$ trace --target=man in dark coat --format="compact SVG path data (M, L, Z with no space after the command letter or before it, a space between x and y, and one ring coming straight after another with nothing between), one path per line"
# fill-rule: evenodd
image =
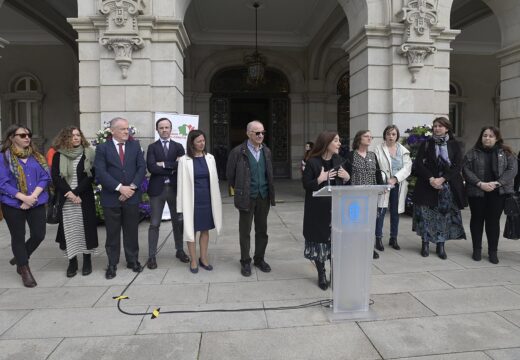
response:
M241 274L246 277L251 275L250 240L250 235L253 218L255 222L255 244L254 265L264 272L270 272L271 268L264 260L265 251L268 242L267 225L267 218L270 207L275 205L272 162L270 150L263 144L265 133L263 124L256 120L247 124L247 132L248 140L234 148L230 153L228 160L226 173L230 188L234 188L234 203L239 212L239 231L241 254Z
M149 256L147 263L148 269L153 269L157 268L156 256L159 233L164 206L167 202L170 211L177 258L182 262L186 263L190 261L183 249L183 224L181 215L177 211L176 207L177 187L177 170L178 164L177 159L185 154L185 151L181 144L171 140L172 122L167 118L161 118L156 123L156 129L161 139L149 145L147 153L147 166L148 170L151 174L148 190L148 194L150 198L151 214L150 224L148 232Z
M146 166L142 150L138 141L129 139L129 125L126 119L118 117L110 120L110 127L112 134L112 138L96 147L95 167L97 182L102 185L101 196L101 203L104 213L106 228L106 249L108 257L108 266L105 276L109 280L115 277L120 254L121 230L123 231L123 242L127 268L131 268L135 272L141 272L142 268L138 260L139 247L138 242L139 204L141 197L140 187L146 172Z

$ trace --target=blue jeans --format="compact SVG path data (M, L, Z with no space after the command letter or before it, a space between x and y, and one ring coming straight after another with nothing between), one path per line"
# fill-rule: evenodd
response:
M388 206L390 213L390 238L397 238L398 233L399 219L398 207L399 203L399 184L397 184L390 190ZM379 208L378 206L377 214L375 236L378 237L382 237L382 231L384 223L385 213L386 215L387 208Z

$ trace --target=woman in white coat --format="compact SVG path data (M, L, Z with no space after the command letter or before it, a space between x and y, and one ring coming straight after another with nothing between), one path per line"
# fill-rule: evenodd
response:
M375 150L380 169L386 173L388 184L394 186L390 191L386 192L379 197L375 234L376 238L376 249L383 251L382 232L386 211L389 207L390 217L390 236L389 245L395 249L400 250L397 240L399 221L399 214L405 212L405 202L408 189L408 184L407 179L411 172L412 164L409 150L397 142L400 136L399 129L394 125L389 125L384 129L383 136L384 142L377 146Z
M222 221L221 199L216 164L213 156L205 151L206 136L201 130L193 130L188 134L187 143L187 154L179 159L177 179L177 212L182 213L184 222L184 239L187 243L190 257L190 269L191 273L197 273L199 264L205 270L211 271L213 267L208 260L209 230L216 228L218 234L220 232ZM200 256L197 263L195 235L199 231Z

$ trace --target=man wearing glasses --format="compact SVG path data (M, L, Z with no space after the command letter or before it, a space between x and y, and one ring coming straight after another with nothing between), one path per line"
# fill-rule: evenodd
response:
M234 189L234 203L239 212L239 234L241 253L241 274L246 277L251 276L250 235L253 218L255 223L255 240L254 265L264 272L270 272L271 268L264 260L265 251L268 242L267 225L267 218L270 207L275 205L275 195L274 191L271 152L263 143L265 136L264 126L260 121L254 120L247 125L247 140L233 149L230 153L228 160L226 173L230 187Z

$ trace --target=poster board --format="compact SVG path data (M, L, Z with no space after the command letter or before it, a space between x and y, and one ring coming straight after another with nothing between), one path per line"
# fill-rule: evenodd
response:
M154 118L154 130L156 121L161 118L168 118L172 123L172 128L171 139L181 144L186 151L186 146L188 133L192 130L198 129L199 119L198 115L185 114L171 113L160 112L156 112ZM170 210L166 203L163 211L162 220L167 220L171 219ZM155 140L158 140L160 138L156 130L155 133Z

